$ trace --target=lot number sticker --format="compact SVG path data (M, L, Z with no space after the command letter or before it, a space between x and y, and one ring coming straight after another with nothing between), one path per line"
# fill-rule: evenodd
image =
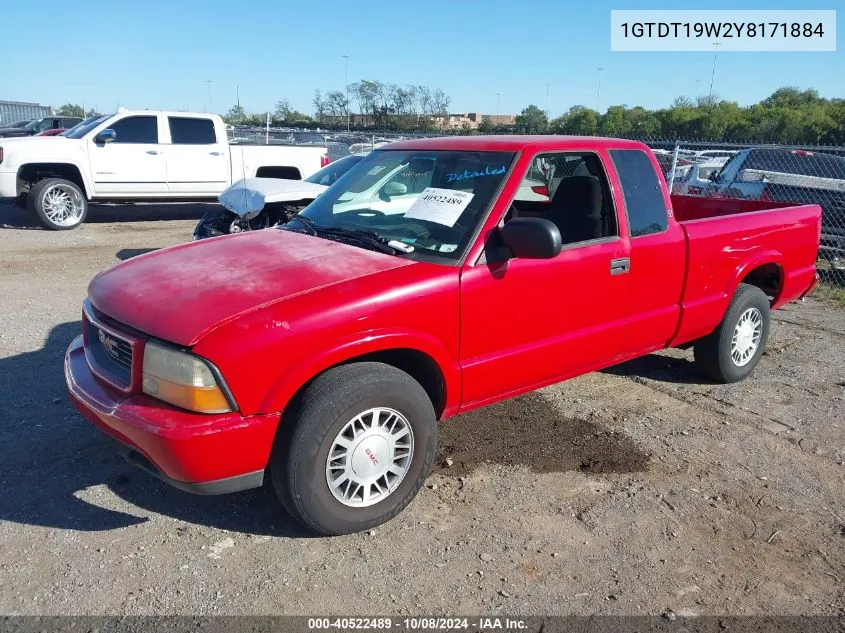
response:
M444 225L449 227L453 227L464 210L473 198L474 194L461 191L429 187L424 190L405 214L405 218L424 220Z

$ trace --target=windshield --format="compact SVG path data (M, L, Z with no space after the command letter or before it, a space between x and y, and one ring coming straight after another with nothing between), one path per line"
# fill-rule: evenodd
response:
M332 162L327 166L321 169L310 176L304 179L304 181L325 186L330 186L355 165L362 160L363 156L348 156Z
M69 138L78 139L83 137L101 123L108 119L113 115L100 115L102 116L91 117L78 124L63 134L65 136Z
M515 155L509 152L431 151L414 150L378 150L366 156L300 213L315 226L373 232L385 239L403 243L410 257L436 261L460 259L504 180ZM301 223L292 222L284 228L297 231Z

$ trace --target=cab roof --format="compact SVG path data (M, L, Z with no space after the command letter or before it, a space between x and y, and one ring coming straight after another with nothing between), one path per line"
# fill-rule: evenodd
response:
M574 148L607 149L649 149L646 145L638 141L601 137L557 135L478 135L474 136L455 136L413 139L393 142L374 151L395 150L444 150L467 151L520 151L528 149L546 151L561 151Z

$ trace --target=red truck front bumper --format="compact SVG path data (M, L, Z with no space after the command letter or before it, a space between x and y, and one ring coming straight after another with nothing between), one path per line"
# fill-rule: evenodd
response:
M279 415L259 415L243 417L237 413L214 415L195 414L171 407L143 394L126 395L106 385L94 376L86 359L81 335L70 344L65 357L65 378L72 402L81 413L117 443L120 451L130 462L178 488L198 494L221 494L262 486Z

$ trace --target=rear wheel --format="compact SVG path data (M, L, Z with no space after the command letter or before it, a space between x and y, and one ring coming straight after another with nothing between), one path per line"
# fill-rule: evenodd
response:
M738 288L720 324L713 333L697 341L694 346L694 355L696 363L701 371L716 382L725 383L737 382L751 374L762 356L768 338L770 326L770 307L768 297L758 287L742 283Z
M273 486L281 502L293 516L315 532L327 535L346 534L365 530L388 521L404 509L418 492L433 463L437 434L436 416L431 402L423 387L408 374L394 367L380 363L365 362L340 366L327 371L306 387L292 410L280 423L291 426L279 432L270 465Z
M83 222L87 214L88 206L87 201L83 192L78 185L68 180L60 178L47 178L34 184L26 197L28 208L45 228L53 230L68 230L76 227Z

